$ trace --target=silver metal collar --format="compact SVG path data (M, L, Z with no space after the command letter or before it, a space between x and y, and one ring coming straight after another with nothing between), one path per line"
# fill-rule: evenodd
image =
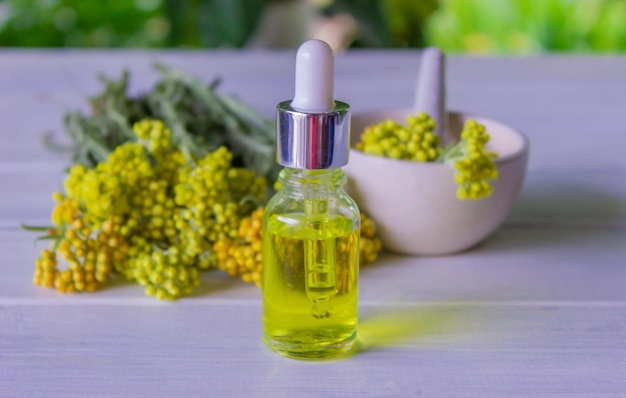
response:
M350 144L350 108L348 104L335 100L335 107L328 113L306 113L295 110L291 105L291 101L285 101L277 104L277 162L282 166L299 169L329 169L342 167L348 164Z

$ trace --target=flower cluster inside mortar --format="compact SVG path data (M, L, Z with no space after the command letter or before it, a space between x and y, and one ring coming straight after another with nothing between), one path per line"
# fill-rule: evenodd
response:
M334 61L332 49L323 41L311 40L301 44L296 56L296 79L294 99L277 105L277 161L284 167L279 176L280 190L268 203L264 217L263 268L263 340L273 350L288 357L308 359L343 357L353 349L356 336L359 250L359 211L356 204L343 190L346 178L341 168L348 163L350 139L350 109L348 105L333 99L333 85Z

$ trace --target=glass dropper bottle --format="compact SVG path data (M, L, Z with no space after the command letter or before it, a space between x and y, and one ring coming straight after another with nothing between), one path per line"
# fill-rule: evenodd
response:
M277 105L277 161L284 167L279 176L281 188L266 206L263 229L263 340L270 348L287 357L306 359L336 358L344 356L353 349L356 336L358 310L359 208L343 189L346 179L341 167L347 164L349 152L350 110L347 104L333 100L334 59L332 50L327 43L317 40L309 40L301 45L296 55L296 86L294 99Z

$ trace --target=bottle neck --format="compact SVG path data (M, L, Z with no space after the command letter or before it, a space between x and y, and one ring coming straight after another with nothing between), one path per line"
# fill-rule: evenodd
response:
M346 182L346 177L344 173L340 168L311 170L290 168L286 167L280 172L278 180L281 185L281 189L294 194L323 194L328 195L343 192L343 187Z

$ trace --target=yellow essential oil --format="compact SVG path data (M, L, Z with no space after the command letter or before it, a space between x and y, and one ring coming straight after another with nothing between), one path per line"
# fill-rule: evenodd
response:
M277 107L277 162L285 168L280 172L279 181L282 188L266 205L263 224L263 340L273 350L288 357L305 359L338 358L350 352L356 337L358 305L359 210L356 204L344 191L345 175L340 168L348 164L350 135L350 109L348 104L333 100L333 53L329 45L319 40L309 40L301 45L296 55L296 83L294 100L279 103Z
M305 213L269 215L267 230L264 234L264 278L263 282L264 294L263 317L265 343L285 356L304 358L330 358L342 356L351 350L356 334L358 309L357 304L358 289L357 284L358 273L359 235L358 225L350 218L340 215L331 216L320 222L310 221Z

